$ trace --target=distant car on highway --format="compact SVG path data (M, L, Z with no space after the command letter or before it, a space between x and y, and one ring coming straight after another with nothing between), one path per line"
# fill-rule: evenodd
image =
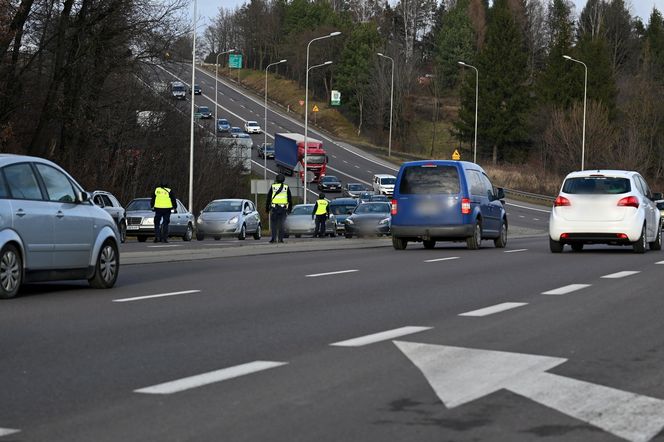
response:
M345 221L348 217L354 211L358 204L358 199L352 198L337 198L329 202L329 207L330 213L335 214L337 232L341 232L345 230Z
M361 193L360 193L358 197L358 199L359 203L368 202L369 202L374 194L374 192L372 191L365 191Z
M229 132L232 137L238 137L241 135L245 135L241 128L237 127L231 127Z
M185 85L181 82L179 81L175 81L170 84L170 92L172 97L178 99L178 100L182 100L186 99L186 89Z
M212 114L208 106L198 106L198 113L200 114L200 118L207 119L208 119L212 118Z
M260 215L256 209L253 202L249 200L239 199L219 199L210 202L201 212L197 219L197 229L196 238L200 241L204 240L206 236L211 236L216 240L229 236L236 237L240 240L246 239L247 234L251 234L255 240L261 239L261 222Z
M273 144L269 143L261 143L260 147L258 149L258 156L261 158L274 159L275 154L275 150Z
M587 170L568 174L564 181L560 192L554 203L550 216L549 225L550 250L554 253L561 253L565 245L569 244L574 252L581 251L585 244L631 245L636 253L645 253L648 247L652 250L661 250L662 242L662 229L661 214L654 200L662 199L662 194L652 192L641 175L634 171L608 170Z
M115 221L107 212L91 203L90 196L66 171L50 161L41 158L17 155L0 154L0 298L11 298L17 295L22 284L29 282L87 279L93 288L109 288L114 286L119 272L119 234Z
M361 183L346 183L343 187L342 191L344 197L358 198L364 192L370 190L367 186Z
M375 195L371 195L369 199L369 202L391 202L391 199L386 195L379 195L373 194Z
M318 190L332 192L341 192L342 188L342 184L340 180L335 176L329 175L321 177L319 181L317 186Z
M150 205L151 201L150 198L136 198L129 203L126 208L127 216L127 236L135 236L139 242L144 242L150 237L154 237L154 212ZM193 216L179 200L176 200L177 207L172 212L170 218L169 233L169 237L180 237L185 241L189 241L193 238L195 221Z
M109 192L98 190L91 192L91 201L97 206L105 210L114 219L120 235L120 240L123 244L126 239L126 210L115 196Z
M369 202L359 204L355 209L351 215L345 219L344 234L346 238L351 238L354 236L361 236L390 235L390 204L385 202Z
M396 181L396 177L392 175L386 174L374 174L372 181L373 185L373 189L376 194L382 194L387 195L391 197L393 194L394 188Z
M202 92L201 89L200 85L196 84L195 83L193 90L193 94L196 95L201 95ZM191 88L189 92L191 95L192 91Z
M244 125L244 131L249 134L259 134L261 133L261 129L259 124L255 121L246 121Z
M492 239L496 248L506 247L508 222L506 213L501 200L505 198L503 189L494 187L483 169L475 163L460 161L427 160L402 163L397 177L392 204L392 221L391 225L393 247L398 250L406 249L408 242L423 242L424 248L434 248L436 241L456 241L465 240L468 249L479 249L483 239Z
M286 238L293 234L297 239L303 235L311 235L313 236L315 228L315 222L312 215L314 204L299 204L294 206L293 210L286 219L285 230ZM334 214L330 216L326 222L326 234L331 237L336 236L336 222Z
M217 132L220 133L230 133L231 127L230 123L225 119L218 119L217 122Z

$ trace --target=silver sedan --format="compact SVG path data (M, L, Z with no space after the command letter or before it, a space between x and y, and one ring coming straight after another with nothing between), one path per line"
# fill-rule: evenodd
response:
M315 228L315 222L312 218L312 215L314 204L301 204L294 206L294 207L291 213L286 219L285 228L286 236L293 235L297 238L303 235L313 235ZM326 234L332 237L336 236L336 221L334 215L330 215L326 222Z
M261 239L261 219L252 201L243 199L219 199L211 202L203 209L197 219L197 232L196 236L198 240L204 240L205 236L211 236L216 240L229 236L236 237L240 240L244 240L247 234L252 234L253 238L257 240Z

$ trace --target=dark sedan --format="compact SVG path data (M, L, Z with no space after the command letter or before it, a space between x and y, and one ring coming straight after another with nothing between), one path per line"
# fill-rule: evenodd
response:
M358 205L350 216L345 221L345 238L379 235L390 235L391 209L391 204L384 202L368 202Z
M328 175L321 178L318 183L318 190L332 192L341 192L342 188L342 184L340 180L334 176Z
M274 159L275 155L275 150L273 144L269 143L262 143L258 149L258 155L261 159L262 158Z

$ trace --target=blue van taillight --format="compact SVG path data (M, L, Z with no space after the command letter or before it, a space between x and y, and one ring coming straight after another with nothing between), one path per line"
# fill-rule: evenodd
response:
M461 207L461 213L464 214L470 214L471 212L471 208L470 199L466 198L462 198Z
M391 215L396 215L397 213L397 201L396 199L392 199L391 204Z

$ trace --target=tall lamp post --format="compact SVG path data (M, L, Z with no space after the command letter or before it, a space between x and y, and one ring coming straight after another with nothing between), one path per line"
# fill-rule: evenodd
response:
M393 111L394 79L394 59L381 53L377 53L378 56L391 60L391 88L390 111L389 135L388 141L388 157L391 157L392 128Z
M585 152L585 143L586 121L586 110L587 92L587 88L588 70L587 66L584 62L575 59L567 55L563 55L563 58L570 61L581 64L585 67L584 88L584 93L583 116L582 141L582 151L581 166L581 170L584 170Z
M304 194L303 201L306 205L307 197L307 188L306 177L307 173L308 139L308 86L309 72L311 69L333 63L329 61L323 64L315 66L311 68L309 66L309 61L310 45L315 41L333 37L340 35L341 31L336 31L324 36L315 38L310 41L307 46L306 57L305 93L305 117L304 140L304 166L303 177L305 182L304 185Z
M286 63L287 62L286 58L281 60L270 64L266 67L265 72L265 87L264 116L264 148L264 180L267 180L267 173L266 162L267 156L265 150L267 142L267 99L268 95L267 91L268 85L268 81L267 83L268 78L267 74L270 67L275 66L282 63Z
M196 35L197 13L197 0L194 0L193 29L192 60L191 85L192 91L191 107L190 138L190 154L189 177L188 207L190 213L193 213L193 175L194 153L194 125L195 121L194 117L195 111L195 102L193 90L195 83L195 72L196 50Z
M475 93L476 91L475 110L475 114L474 137L474 147L473 162L477 164L476 154L477 156L477 144L478 122L478 107L479 87L478 89L479 81L479 73L477 68L462 61L459 61L458 64L462 66L471 68L475 70L476 76Z
M237 49L230 49L232 50L225 51L217 54L216 58L215 81L215 95L214 99L215 109L215 135L217 131L218 117L218 107L217 103L218 95L218 76L219 56L221 55L228 54L233 52Z

